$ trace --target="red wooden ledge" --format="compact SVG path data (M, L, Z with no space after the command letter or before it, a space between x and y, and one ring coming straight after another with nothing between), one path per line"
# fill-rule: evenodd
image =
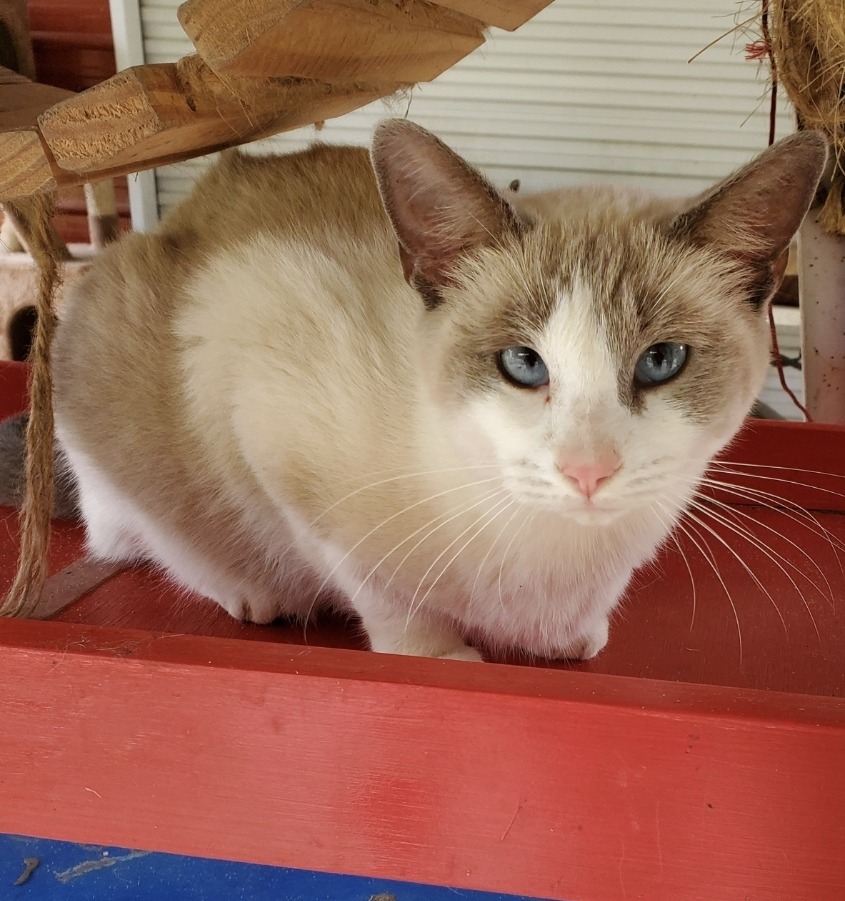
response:
M782 555L778 564L725 528L716 528L726 544L743 553L764 591L714 536L706 536L725 586L689 539L680 541L688 563L672 545L639 578L614 625L607 651L589 663L524 666L397 658L356 650L356 632L330 619L303 637L300 628L242 626L139 569L116 575L50 622L2 621L0 632L0 831L570 899L840 899L845 897L845 648L842 502L845 429L764 423L751 426L730 452L732 461L787 468L749 470L742 484L761 486L753 474L782 476L783 512L738 505L757 537ZM56 526L52 565L59 570L79 556L79 529ZM20 370L0 366L0 408L15 409L23 400ZM14 565L14 541L0 543L0 573L7 582ZM814 509L812 521L797 515L789 505L798 499ZM800 466L810 487L786 484Z

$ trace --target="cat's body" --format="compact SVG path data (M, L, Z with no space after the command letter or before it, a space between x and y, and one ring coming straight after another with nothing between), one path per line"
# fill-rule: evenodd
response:
M633 194L591 206L582 192L516 200L517 212L426 132L394 122L384 128L373 152L388 216L364 149L319 147L288 157L261 159L229 154L152 236L135 235L106 251L72 296L53 349L57 435L77 481L91 552L102 557L154 560L184 585L216 600L235 616L265 622L281 615L307 616L321 597L358 613L376 650L476 659L465 641L548 656L592 656L607 642L607 619L635 568L653 555L692 493L710 457L730 439L756 396L768 364L764 305L777 279L769 274L762 300L734 262L712 250L710 212L675 219L666 206ZM634 385L633 372L644 352L662 341L692 348L684 372L664 385ZM548 384L521 388L501 369L535 359L500 355L508 348L534 348L549 371ZM806 184L794 204L806 206L825 153L819 142L804 141ZM803 208L780 231L792 234Z

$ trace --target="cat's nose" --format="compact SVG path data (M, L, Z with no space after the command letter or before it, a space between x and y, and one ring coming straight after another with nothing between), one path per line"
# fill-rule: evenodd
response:
M587 461L560 461L558 465L561 472L585 498L590 499L598 490L620 467L621 461L617 453L609 453L591 459Z

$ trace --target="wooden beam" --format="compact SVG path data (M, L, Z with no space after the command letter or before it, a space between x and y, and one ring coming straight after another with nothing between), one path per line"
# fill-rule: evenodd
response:
M179 21L205 61L217 74L244 76L292 76L321 79L331 82L378 78L396 82L430 81L483 43L483 23L445 7L420 0L408 0L400 4L386 0L252 0L234 5L229 0L187 0L178 10Z
M74 95L71 91L33 82L7 68L0 66L0 130L33 127L39 114L54 104Z
M553 0L436 0L437 4L459 12L481 21L486 25L499 27L510 31L514 30L526 22L550 4Z
M0 187L0 200L6 200L54 189L56 185L53 169L38 132L37 117L54 104L72 96L72 92L36 83L5 67L0 67Z
M58 185L49 159L36 128L0 132L0 202L23 196L54 190Z
M394 91L399 85L332 85L316 81L288 78L243 79L230 78L223 82L195 55L174 63L130 67L103 83L48 110L38 119L42 134L59 167L73 177L85 176L85 180L149 168L191 157L339 115Z

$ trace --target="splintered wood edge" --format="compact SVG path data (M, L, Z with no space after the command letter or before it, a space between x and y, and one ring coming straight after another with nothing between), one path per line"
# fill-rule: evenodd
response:
M39 118L39 127L59 167L67 171L90 173L134 146L162 130L161 118L149 100L156 91L165 91L172 64L133 67L119 73L106 81L47 110Z
M344 114L403 87L397 84L330 84L312 80L218 78L199 57L190 56L174 64L146 65L125 70L107 81L46 111L39 119L40 129L60 171L67 173L60 183L70 184L168 164Z

